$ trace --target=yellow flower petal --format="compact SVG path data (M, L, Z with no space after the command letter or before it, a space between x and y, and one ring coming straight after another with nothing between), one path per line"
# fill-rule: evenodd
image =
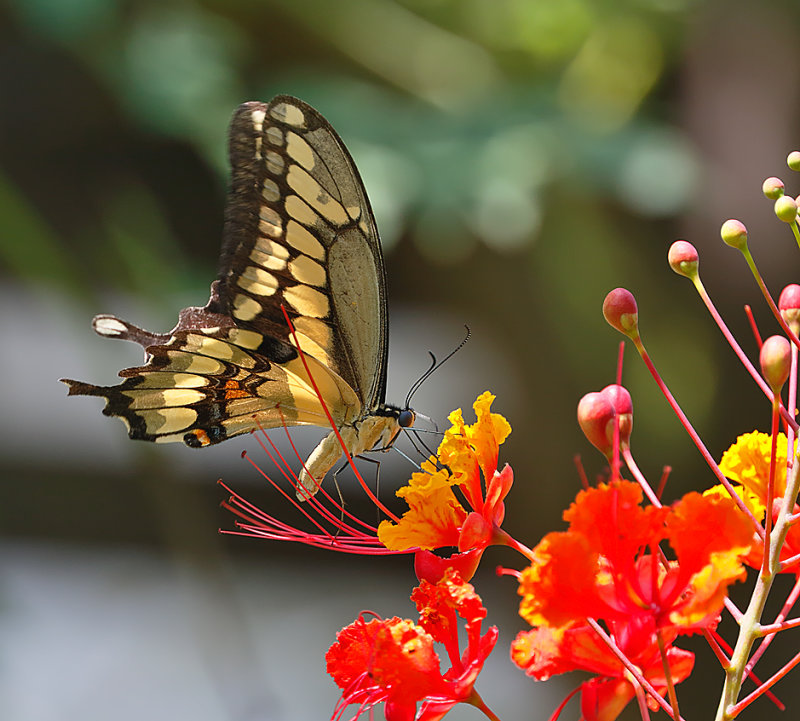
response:
M724 453L719 465L723 474L732 481L740 484L759 497L762 501L766 499L772 442L770 434L754 431L739 436L734 444ZM781 497L785 491L787 455L787 439L784 433L778 433L775 463L775 497Z
M460 529L466 518L467 514L454 494L451 485L451 480L446 469L437 470L429 462L423 465L424 470L413 474L408 485L398 490L397 496L405 499L410 509L405 513L397 524L387 521L381 522L378 529L378 538L389 550L406 550L410 548L421 548L429 550L450 546L457 546Z

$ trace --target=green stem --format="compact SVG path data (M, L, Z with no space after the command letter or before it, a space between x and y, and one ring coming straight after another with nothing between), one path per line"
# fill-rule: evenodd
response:
M734 706L741 690L748 659L753 645L761 636L760 621L768 595L775 577L780 570L780 552L790 527L789 518L800 488L800 464L794 462L791 469L791 474L772 534L764 542L769 544L769 563L767 569L760 570L750 602L739 624L739 635L729 664L726 670L724 685L715 721L731 721L741 709L734 710Z

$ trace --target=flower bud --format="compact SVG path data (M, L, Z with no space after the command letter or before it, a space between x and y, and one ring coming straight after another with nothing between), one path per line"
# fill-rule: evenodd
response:
M784 195L784 185L783 181L776 177L770 177L765 180L762 185L762 193L769 199L775 200Z
M759 357L762 374L773 391L777 393L788 378L791 366L791 344L784 336L774 335L765 340L761 348Z
M577 412L577 418L580 426L588 440L607 457L612 453L613 444L613 425L610 426L612 432L610 438L608 432L609 426L613 421L616 415L611 399L600 392L592 392L583 396L579 402Z
M790 169L796 171L800 170L800 151L792 151L787 158L787 164Z
M623 386L616 384L612 384L605 387L600 394L611 403L619 424L621 442L628 443L632 432L633 420L633 415L632 400L629 392ZM610 440L613 440L613 433L614 431L613 426L606 429L610 436Z
M611 326L626 335L635 334L638 323L638 308L633 294L623 288L616 288L607 294L603 304L603 313L606 320Z
M729 219L721 226L721 236L724 242L730 246L743 251L747 246L747 230L743 223L734 219Z
M774 207L774 211L777 217L782 221L788 223L794 222L797 216L797 211L798 207L795 199L788 196L782 196L775 201Z
M779 297L778 306L782 316L792 331L796 335L800 334L800 285L794 284L790 284L784 288Z
M678 240L673 243L670 248L668 254L668 261L673 271L680 275L692 279L697 276L699 264L699 255L695 247L689 242L682 240Z

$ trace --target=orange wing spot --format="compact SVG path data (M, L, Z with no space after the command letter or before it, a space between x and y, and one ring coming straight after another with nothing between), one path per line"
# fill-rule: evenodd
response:
M207 433L202 429L195 429L189 432L194 435L199 441L200 445L204 447L210 445L211 441Z
M225 400L231 400L239 398L246 398L251 396L251 394L242 389L238 381L234 380L228 380L223 387L225 390Z

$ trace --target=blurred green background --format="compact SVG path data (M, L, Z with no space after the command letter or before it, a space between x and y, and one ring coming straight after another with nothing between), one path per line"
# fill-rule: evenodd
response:
M668 246L682 236L699 246L704 281L751 358L755 347L741 309L751 302L764 335L776 332L738 254L718 241L719 224L732 215L747 223L754 252L773 291L798 280L790 236L759 192L764 177L786 174L784 156L800 144L799 25L796 4L675 0L336 0L5 0L0 10L0 314L2 484L0 488L0 716L13 720L185 718L208 720L328 718L338 694L324 672L323 655L337 630L366 608L387 615L413 616L407 596L415 582L407 559L367 561L216 534L234 521L217 507L224 496L218 477L280 515L279 503L238 455L258 448L251 437L201 451L131 443L92 399L67 399L59 376L110 384L119 368L140 364L140 350L95 337L88 325L93 313L112 312L157 332L170 329L184 305L203 305L216 270L225 194L227 121L238 103L289 92L319 108L344 139L361 170L382 232L390 287L390 400L400 401L426 365L428 349L442 357L461 340L466 323L474 336L416 395L414 407L440 421L488 388L515 430L501 452L518 479L508 503L508 530L532 546L545 532L563 527L559 516L579 488L572 455L580 452L592 478L604 465L576 428L575 407L582 394L613 382L619 336L605 324L600 309L605 292L621 284L637 294L644 339L671 389L717 459L741 431L768 427L768 407L728 350L688 284L665 265ZM502 719L547 717L577 678L534 685L507 662L507 645L520 628L514 584L493 576L494 563L521 566L518 557L491 549L475 582L503 636L478 690ZM655 483L665 463L674 467L666 497L712 485L713 479L642 367L629 350L624 375L636 408L633 448L641 468ZM685 685L684 716L705 719L715 710L723 673L701 642L696 673ZM381 467L381 494L388 499L410 474L407 462L392 456ZM762 699L751 717L772 718L778 712ZM788 683L776 691L789 704L798 693ZM305 450L321 434L296 433ZM452 712L454 720L479 717L467 707Z

